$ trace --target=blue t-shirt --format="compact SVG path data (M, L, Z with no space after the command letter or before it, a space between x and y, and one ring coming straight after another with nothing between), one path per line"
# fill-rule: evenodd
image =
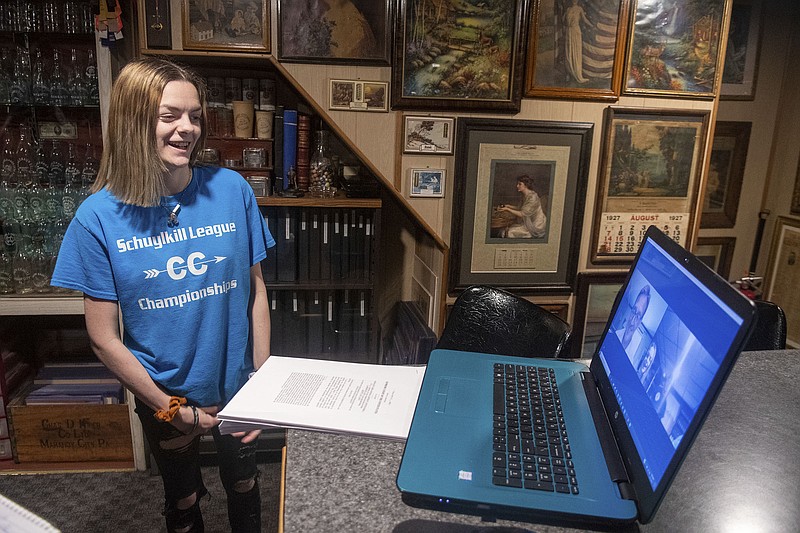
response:
M224 405L242 385L253 368L250 320L250 267L266 258L266 249L275 243L259 210L251 187L240 175L230 170L213 167L195 167L190 185L178 195L162 198L160 206L142 207L122 203L106 189L90 196L79 208L65 235L52 278L53 285L79 290L95 298L119 301L124 329L123 342L143 365L153 379L172 395L184 396L192 403L203 406ZM167 227L168 214L180 202L177 227Z

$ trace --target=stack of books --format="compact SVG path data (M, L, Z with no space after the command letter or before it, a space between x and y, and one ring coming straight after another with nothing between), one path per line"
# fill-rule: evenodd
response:
M88 362L86 363L52 363L44 365L37 374L25 398L25 404L30 405L83 404L116 404L123 403L123 387L116 377L101 363Z

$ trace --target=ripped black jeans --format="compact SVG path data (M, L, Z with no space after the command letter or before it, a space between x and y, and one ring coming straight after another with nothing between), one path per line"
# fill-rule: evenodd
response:
M200 436L189 439L171 424L157 420L152 409L136 398L136 412L142 422L143 430L163 480L165 496L165 515L168 532L179 531L183 533L200 533L205 531L199 505L201 500L208 492L202 481L199 451ZM256 441L242 445L240 439L229 435L221 435L216 427L211 430L216 446L220 477L226 492L229 522L233 533L260 532L261 510L256 459ZM176 505L178 501L197 493L196 503L188 509L179 510ZM250 485L251 480L256 481L249 490L242 490Z

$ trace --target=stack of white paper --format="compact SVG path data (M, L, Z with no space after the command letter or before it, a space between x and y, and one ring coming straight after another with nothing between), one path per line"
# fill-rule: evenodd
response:
M366 364L275 356L271 356L219 414L221 432L226 434L264 427L284 427L406 440L420 389L425 367Z

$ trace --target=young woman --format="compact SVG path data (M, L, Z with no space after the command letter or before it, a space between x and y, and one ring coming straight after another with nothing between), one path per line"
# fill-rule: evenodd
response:
M220 473L227 495L229 520L233 531L260 531L260 502L254 444L259 432L220 436L216 414L269 355L270 323L266 290L260 264L274 244L248 182L231 170L194 165L205 139L206 95L203 83L193 72L163 59L144 59L129 63L120 73L112 91L106 140L97 181L89 198L80 206L65 235L51 283L83 292L87 330L96 355L136 397L136 410L164 482L167 531L192 532L204 530L199 504L206 492L199 464L199 438L211 430L217 446ZM123 335L117 319L121 313Z
M499 207L498 211L508 212L517 217L517 221L507 228L503 237L512 238L541 238L545 236L547 228L547 218L542 206L541 200L535 189L535 182L529 175L522 175L517 178L516 186L517 190L522 196L521 204L517 208L505 205Z

